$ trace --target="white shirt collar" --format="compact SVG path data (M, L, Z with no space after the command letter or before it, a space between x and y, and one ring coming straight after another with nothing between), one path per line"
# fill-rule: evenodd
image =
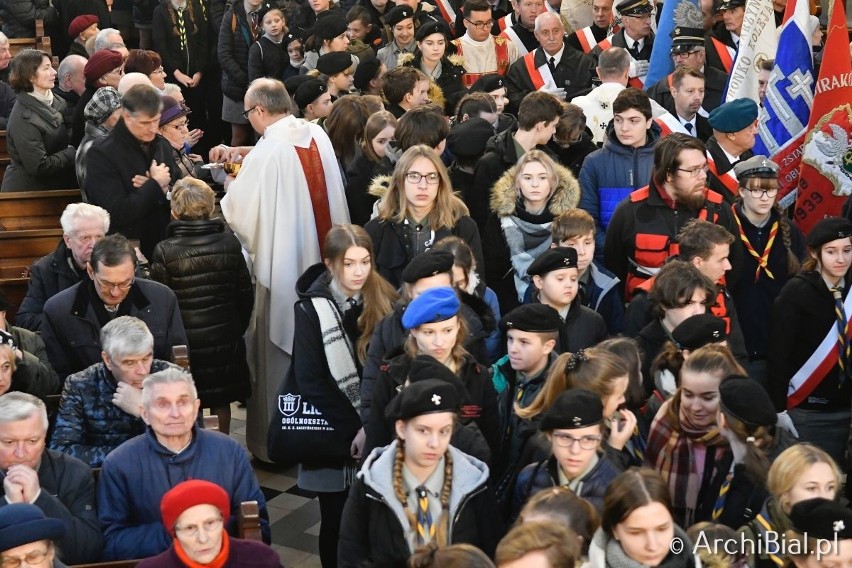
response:
M626 44L629 50L633 48L635 44L637 50L640 51L643 49L644 42L644 38L639 40L635 40L625 33L624 36Z
M542 48L545 57L548 64L552 56L554 59L554 66L558 66L561 60L565 49L565 45L563 41L562 47L557 53L551 56Z

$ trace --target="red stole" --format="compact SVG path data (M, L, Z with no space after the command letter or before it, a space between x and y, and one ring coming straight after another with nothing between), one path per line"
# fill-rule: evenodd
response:
M329 207L327 186L321 157L314 139L311 139L310 146L306 148L294 147L301 163L302 169L305 174L315 220L318 242L322 252L325 237L332 227Z

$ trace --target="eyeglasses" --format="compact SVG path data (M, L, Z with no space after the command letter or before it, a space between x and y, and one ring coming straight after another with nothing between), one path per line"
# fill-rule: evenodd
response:
M465 17L465 21L471 24L474 28L482 30L491 28L493 26L494 20L490 19L485 22L475 22Z
M222 516L218 518L205 520L199 525L188 525L181 527L175 527L175 533L180 536L186 538L191 538L198 535L199 531L203 529L205 533L214 532L221 529L223 525L223 521Z
M14 557L8 557L4 556L2 560L2 568L18 568L25 562L29 565L37 565L44 561L47 556L49 551L45 550L40 550L31 552L22 558Z
M703 51L703 48L698 48L688 51L675 53L671 54L673 59L683 58L687 58L692 55Z
M555 433L551 436L557 446L564 448L572 448L575 443L579 443L580 448L586 450L591 450L597 448L600 442L601 438L600 436L585 436L577 438L567 434Z
M257 105L256 105L251 108L244 111L242 114L245 119L248 119L248 115L252 112L257 108Z
M175 128L173 129L179 130L184 129L188 129L188 123L189 122L185 121L183 123L177 124L171 125L173 124L165 125L168 127Z
M706 164L687 169L681 168L677 168L677 170L688 174L693 178L698 177L702 173L707 174L709 170L709 166Z
M100 280L96 275L93 275L93 279L95 282L103 292L109 292L116 288L123 291L129 290L133 285L135 281L135 277L127 282L117 284Z
M746 189L752 197L756 199L759 199L765 196L770 198L774 198L778 193L778 188L771 189Z
M406 181L412 184L419 184L422 179L425 179L428 185L434 185L440 182L440 175L436 172L432 172L424 174L414 171L410 171L405 174Z

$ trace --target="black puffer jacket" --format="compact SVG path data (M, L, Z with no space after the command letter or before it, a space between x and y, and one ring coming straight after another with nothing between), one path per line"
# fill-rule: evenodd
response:
M226 11L223 17L219 32L218 45L218 57L222 70L222 77L221 82L224 95L236 101L241 102L249 85L248 66L249 50L255 39L251 33L251 28L242 2L234 2Z
M244 398L250 391L249 374L243 337L251 316L254 300L251 278L238 241L232 234L224 232L224 223L220 220L198 220L194 221L175 221L168 226L168 238L156 245L151 262L151 278L170 287L175 292L189 343L191 367L203 406L216 406Z

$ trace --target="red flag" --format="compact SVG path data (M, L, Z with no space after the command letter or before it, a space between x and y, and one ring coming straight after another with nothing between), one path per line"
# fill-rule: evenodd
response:
M849 52L849 40L843 2L835 1L833 5L819 78L816 84L813 104L802 154L795 218L802 231L807 233L813 225L824 217L838 215L844 202L852 191L852 109L852 63Z

